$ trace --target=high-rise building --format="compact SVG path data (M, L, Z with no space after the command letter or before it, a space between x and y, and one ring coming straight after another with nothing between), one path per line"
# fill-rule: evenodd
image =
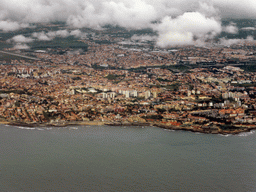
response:
M149 90L145 92L145 99L147 99L151 97L151 92Z
M129 98L130 97L130 93L131 92L127 91L125 93L126 98Z

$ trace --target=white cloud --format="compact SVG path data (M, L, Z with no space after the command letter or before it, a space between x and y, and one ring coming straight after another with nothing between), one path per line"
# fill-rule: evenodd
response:
M19 43L15 45L14 48L17 49L29 49L30 47L26 44Z
M38 32L34 32L32 35L32 37L36 38L40 41L49 41L53 39L51 38L44 33L46 32L41 31L43 32L36 33Z
M76 37L77 38L81 38L82 39L86 37L87 35L87 34L82 32L78 29L76 30L74 30L70 32L70 35Z
M247 36L246 41L253 42L254 40L253 36Z
M6 32L10 31L14 31L20 29L21 27L19 23L18 22L6 21L0 21L0 30L2 30Z
M249 31L254 30L256 30L256 28L254 27L243 27L245 28L241 28L241 30Z
M217 7L220 11L220 13L222 17L231 18L256 18L256 1L254 0L248 0L244 1L238 0L212 0L213 3L215 7Z
M255 42L254 38L251 36L247 36L247 38L245 39L231 39L221 38L219 43L220 45L229 46L236 44L241 44L247 42Z
M70 35L77 37L79 37L83 34L82 33L81 31L77 29L78 30L75 30L71 31Z
M155 41L157 38L157 36L143 35L133 35L131 38L131 40L146 41Z
M9 41L16 43L28 43L34 41L34 39L27 37L26 37L22 35L19 35L12 37Z
M237 34L239 30L238 29L235 23L231 23L231 24L225 27L223 27L223 31L231 34Z
M159 33L158 46L168 46L172 44L193 44L196 40L202 42L206 39L210 39L221 31L220 22L220 18L256 18L256 0L247 0L246 2L239 0L170 0L92 0L4 0L0 0L0 30L7 32L30 26L28 24L55 21L63 21L70 27L77 28L75 29L86 27L99 29L107 24L116 25L128 28L137 29L148 27L154 28ZM78 31L72 33L66 30L56 32L34 34L34 38L41 40L50 40L56 37L66 37L70 35L77 37L82 38ZM227 32L233 34L237 33L237 27L233 24L221 29ZM162 22L157 25L151 25L155 21Z
M3 22L14 25L16 22L16 26L7 28L1 27L0 29L13 30L18 29L21 23L31 23L57 21L63 21L76 28L85 27L91 27L98 28L106 24L114 24L130 28L140 28L147 27L152 21L161 20L166 16L170 16L174 17L182 15L186 12L199 12L207 16L214 16L234 18L241 18L245 17L256 18L256 0L247 0L246 2L239 0L211 0L207 1L203 0L141 0L50 0L52 1L46 0L0 0L0 22Z
M59 30L57 31L51 31L47 33L47 36L51 38L60 37L65 38L69 36L70 35L68 31L66 30Z
M123 27L134 28L139 29L137 28L142 28L147 27L152 21L157 19L157 14L155 9L153 6L142 0L118 1L110 1L104 0L106 1L98 1L97 0L98 4L94 3L91 1L85 1L83 9L79 13L70 15L67 20L68 25L72 26L76 28L86 27L99 28L104 25L109 24L118 25Z
M15 36L8 40L6 41L9 43L13 43L15 49L27 49L31 48L25 43L30 43L34 41L35 40L44 41L48 41L52 40L56 37L60 37L64 38L69 36L73 36L78 38L82 38L86 36L86 34L81 32L80 30L74 30L70 32L67 30L59 30L57 31L50 31L47 33L43 32L45 31L40 32L36 32L32 33L31 37L26 37L23 35L19 35Z
M211 17L210 18L206 17L200 13L196 12L188 12L176 18L166 17L162 20L162 22L154 27L157 32L158 30L159 36L158 40L157 45L161 47L166 47L176 45L193 44L195 41L195 39L199 39L202 41L213 38L217 34L221 32L221 26L220 22Z
M12 39L7 40L7 42L12 43L14 44L14 48L17 49L27 49L31 48L25 43L29 43L34 41L35 40L29 37L26 37L22 35L18 35L11 38Z
M218 10L215 6L214 8L213 2L212 4L211 1L207 3L205 2L199 2L199 9L197 11L209 17L214 17L212 16L217 17L215 16L219 15L219 8Z
M230 46L234 44L238 44L242 42L244 40L240 39L231 39L221 38L219 44L222 45L226 46Z
M69 36L73 36L77 38L82 38L86 37L86 33L84 33L79 30L73 30L70 32L67 30L59 30L57 31L51 31L47 32L47 33L43 31L41 32L34 32L31 37L40 41L49 41L57 37L65 38Z

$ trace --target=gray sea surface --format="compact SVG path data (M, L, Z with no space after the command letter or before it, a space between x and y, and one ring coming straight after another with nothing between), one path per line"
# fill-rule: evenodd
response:
M228 136L200 134L181 131L170 131L154 127L122 127L100 126L82 126L31 128L0 125L0 191L3 192L70 191L212 191L236 191L240 192L247 191L256 191L256 136L254 132Z

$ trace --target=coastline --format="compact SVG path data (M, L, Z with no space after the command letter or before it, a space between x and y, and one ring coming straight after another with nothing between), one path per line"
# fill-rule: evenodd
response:
M6 121L0 121L0 125L9 125L10 123Z
M18 126L31 127L64 127L72 125L96 125L101 126L99 125L104 125L104 122L93 121L89 122L81 121L71 121L73 122L56 123L32 123L16 122L0 122L0 124L6 124L14 126Z
M178 131L178 130L183 131L187 131L196 133L213 134L219 134L226 135L230 134L235 135L246 132L249 132L253 130L256 130L256 126L244 127L239 128L231 130L227 130L212 128L210 127L206 128L192 127L194 126L188 127L176 126L163 124L154 122L151 123L147 122L140 123L136 122L125 123L119 122L113 122L93 121L72 121L60 123L32 123L16 122L0 121L0 124L16 126L31 127L65 127L73 125L83 126L90 125L103 126L101 125L114 126L134 126L138 127L147 126L152 126L163 129L173 130Z
M164 129L175 130L187 131L196 133L213 134L219 134L226 135L230 134L235 135L242 133L249 132L253 130L256 130L256 126L252 127L246 127L239 129L230 130L216 129L204 129L188 127L184 127L172 126L157 124L153 124L153 126Z

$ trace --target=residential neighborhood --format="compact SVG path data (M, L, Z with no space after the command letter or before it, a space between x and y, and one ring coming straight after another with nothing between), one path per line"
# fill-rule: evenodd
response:
M180 129L211 133L239 132L254 129L256 121L256 72L251 72L246 68L253 66L256 59L256 52L250 43L228 47L220 47L207 48L188 46L168 50L164 49L155 50L131 48L127 48L122 44L98 44L85 39L89 46L87 51L79 52L69 49L47 49L43 51L38 50L33 53L33 57L40 59L37 60L14 59L10 61L2 61L0 68L0 114L2 121L12 123L64 125L71 123L118 124L135 124L141 123L154 125L167 128ZM4 51L11 51L9 48Z

